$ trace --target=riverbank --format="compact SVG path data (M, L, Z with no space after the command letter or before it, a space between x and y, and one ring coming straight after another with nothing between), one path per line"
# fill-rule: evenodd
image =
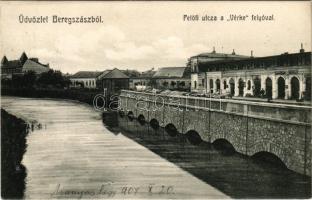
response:
M101 93L102 92L98 90L80 89L67 89L47 88L1 88L1 91L2 95L13 96L23 97L40 98L49 98L66 99L75 100L86 103L90 105L94 104L93 103L93 100L96 95Z
M21 163L24 154L26 150L26 137L28 133L28 125L23 120L16 117L1 109L1 172L1 197L7 199L18 198L22 198L24 194L25 187L26 169Z

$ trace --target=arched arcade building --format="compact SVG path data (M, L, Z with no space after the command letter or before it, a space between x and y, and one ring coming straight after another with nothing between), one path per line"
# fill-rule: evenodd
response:
M191 82L203 82L202 87L194 87L194 83L192 86L191 91L206 93L229 94L233 96L250 97L262 97L274 99L311 99L311 52L305 52L301 48L299 53L294 53L290 54L286 53L280 55L263 57L250 57L237 60L220 60L205 62L199 62L195 63L196 67L191 67L192 71Z

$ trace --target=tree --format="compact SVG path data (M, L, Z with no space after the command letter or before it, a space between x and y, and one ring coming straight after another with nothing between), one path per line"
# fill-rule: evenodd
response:
M12 83L13 87L17 87L22 88L28 87L29 88L34 86L36 82L37 76L36 78L36 73L33 71L28 71L21 75L16 75L12 76Z
M38 79L38 84L42 86L52 86L60 88L68 87L70 83L70 81L68 77L63 76L61 72L56 70L50 70L47 72L41 73Z
M27 87L33 87L35 85L37 77L35 72L33 71L28 71L24 74L23 78L24 86Z

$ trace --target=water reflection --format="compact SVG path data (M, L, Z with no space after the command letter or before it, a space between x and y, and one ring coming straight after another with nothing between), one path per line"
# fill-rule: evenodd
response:
M173 127L161 128L157 122L146 123L142 118L135 119L131 116L126 116L121 113L119 114L115 113L103 113L103 123L115 134L121 133L185 170L207 183L215 187L230 196L236 198L307 198L311 196L311 181L309 177L295 173L287 169L283 164L273 158L268 162L267 156L251 158L243 155L236 152L232 146L223 141L217 141L213 144L201 141L195 136L190 138L186 135L176 132ZM263 159L267 160L264 163Z

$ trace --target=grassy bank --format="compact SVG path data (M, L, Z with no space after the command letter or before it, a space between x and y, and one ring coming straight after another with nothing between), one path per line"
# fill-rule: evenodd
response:
M26 137L28 133L28 127L26 123L22 120L6 112L5 110L1 109L1 172L1 194L2 198L22 198L24 193L25 185L26 169L21 163L24 154L26 150Z
M93 104L93 100L96 95L101 93L102 92L97 90L81 89L67 89L47 88L3 88L1 89L2 95L17 96L21 97L42 98L53 98L64 99L77 100L81 102L87 103L91 105Z

